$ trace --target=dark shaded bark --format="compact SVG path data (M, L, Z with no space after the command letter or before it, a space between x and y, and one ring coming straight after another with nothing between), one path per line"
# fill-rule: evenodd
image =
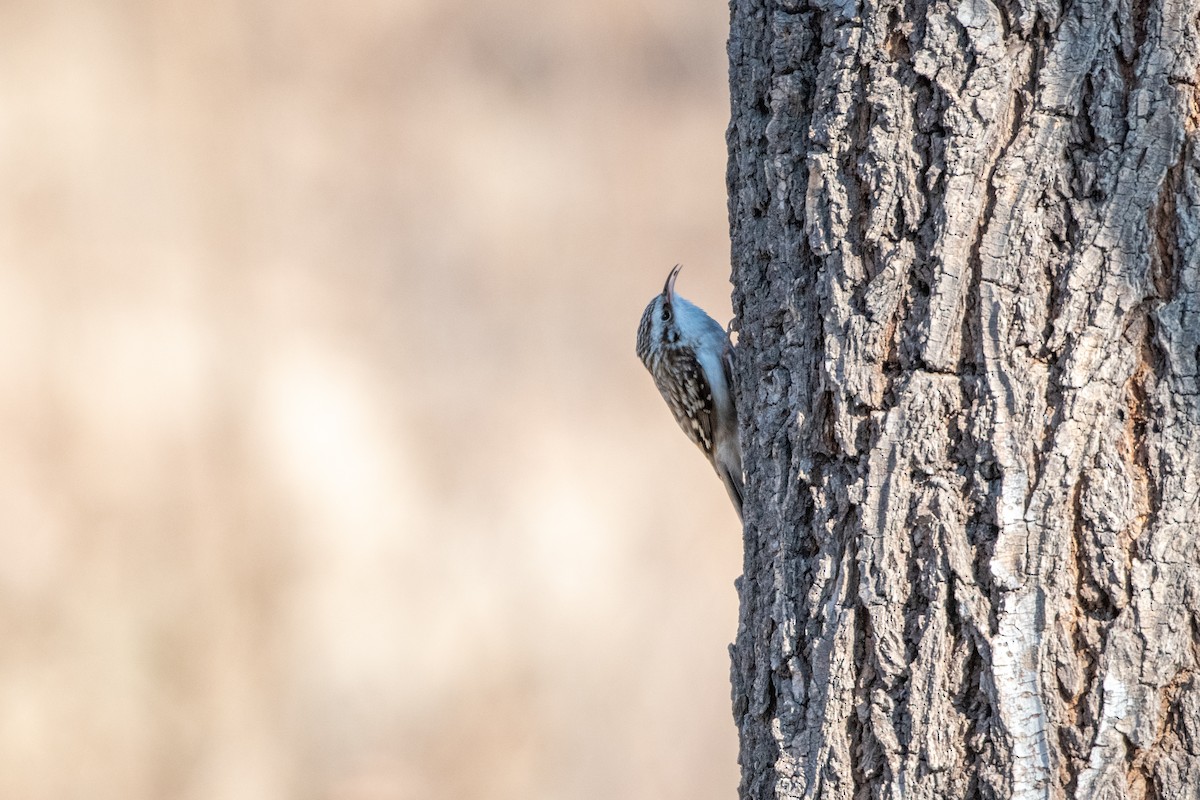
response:
M1119 0L820 3L733 0L730 42L732 113L728 175L743 444L748 478L741 623L732 656L734 714L741 733L742 798L1196 798L1200 792L1200 244L1200 112L1196 97L1198 5L1167 0L1138 5Z

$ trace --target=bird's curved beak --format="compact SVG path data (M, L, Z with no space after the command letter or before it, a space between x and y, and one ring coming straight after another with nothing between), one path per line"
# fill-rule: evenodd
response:
M667 303L672 302L674 293L674 284L681 269L681 265L677 264L672 269L668 275L663 290L663 295Z

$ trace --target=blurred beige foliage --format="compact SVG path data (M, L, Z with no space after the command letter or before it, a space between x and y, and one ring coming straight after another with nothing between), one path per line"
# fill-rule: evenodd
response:
M349 3L14 0L0 7L0 418L0 537L0 798L7 800L390 798L432 800L729 798L737 781L726 646L735 633L740 540L736 518L708 465L677 430L632 351L639 313L675 261L685 263L681 292L728 318L728 244L724 190L726 104L725 3L364 0Z

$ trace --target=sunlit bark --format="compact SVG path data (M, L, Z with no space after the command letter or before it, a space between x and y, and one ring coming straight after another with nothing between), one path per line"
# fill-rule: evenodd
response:
M728 172L740 392L748 480L741 624L733 651L734 712L741 733L742 798L1195 798L1200 790L1200 215L1197 4L1166 0L1137 5L1118 0L778 2L734 0L730 43L732 110Z

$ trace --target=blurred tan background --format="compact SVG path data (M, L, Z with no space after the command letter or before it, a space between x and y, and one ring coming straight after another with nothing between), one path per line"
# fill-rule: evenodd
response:
M639 314L674 262L685 264L680 291L728 319L728 243L724 193L727 7L684 0L243 2L9 0L0 7L0 644L0 799L450 799L730 798L737 780L726 645L734 637L741 536L723 489L675 425L633 352Z

